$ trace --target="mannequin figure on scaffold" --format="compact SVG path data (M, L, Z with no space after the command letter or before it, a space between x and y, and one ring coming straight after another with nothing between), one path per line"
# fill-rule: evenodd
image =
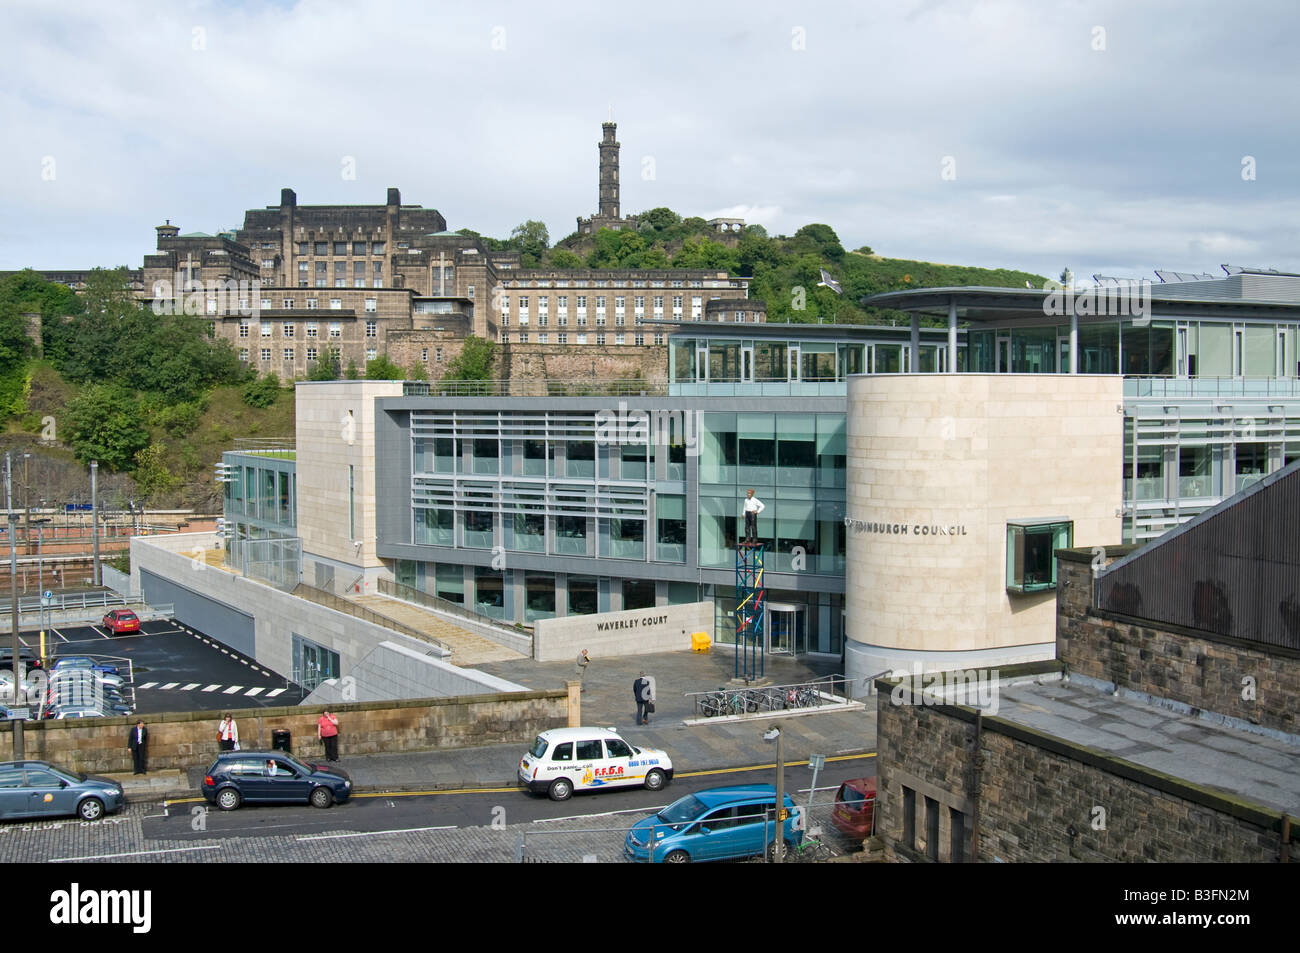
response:
M754 490L751 488L747 490L747 494L744 504L745 534L744 545L757 545L757 531L756 527L757 517L766 507L760 500L754 496Z

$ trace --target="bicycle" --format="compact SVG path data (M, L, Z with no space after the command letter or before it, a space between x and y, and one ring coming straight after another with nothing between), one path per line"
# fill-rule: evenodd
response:
M838 855L836 851L818 837L806 836L797 844L792 847L787 845L784 855L784 862L791 863L810 863L825 862Z

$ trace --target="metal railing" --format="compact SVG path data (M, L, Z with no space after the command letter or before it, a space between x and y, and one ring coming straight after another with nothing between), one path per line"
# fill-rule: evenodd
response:
M1300 397L1300 380L1285 378L1209 377L1181 378L1128 376L1123 380L1124 397L1188 398L1201 397Z
M851 699L850 691L855 680L841 675L832 675L787 685L756 687L720 687L717 691L684 693L693 700L695 713L700 717L737 716L768 712L818 708L830 705L841 705Z
M334 610L346 613L360 619L437 646L450 654L450 647L436 637L331 593L300 582L292 591L293 595Z
M524 635L499 619L476 612L456 603L414 588L385 578L380 578L377 583L380 593L410 602L482 625L504 630L513 635Z
M503 397L576 396L665 396L669 393L667 379L624 379L602 380L589 377L574 379L532 379L461 381L405 382L403 386L403 396L425 397L430 396L458 397L473 396Z
M295 459L296 453L296 436L274 438L235 438L233 442L234 448L232 452L242 454L264 456L283 459Z

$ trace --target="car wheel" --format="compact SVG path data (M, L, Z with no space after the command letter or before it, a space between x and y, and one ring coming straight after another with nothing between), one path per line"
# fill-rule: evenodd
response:
M690 862L690 858L686 851L680 850L676 850L671 852L663 859L662 863L672 863L677 864Z
M94 821L100 819L104 813L104 804L99 799L91 797L84 800L78 805L78 814L81 819L85 821Z
M775 841L768 844L765 854L766 861L770 863L775 863L775 858L776 846ZM787 862L791 859L794 849L794 845L787 841L784 844L783 857L783 861Z
M330 789L323 787L318 787L312 790L310 797L310 802L312 806L319 808L329 808L333 803L334 799Z
M646 774L644 785L647 790L652 791L657 791L662 789L666 782L666 778L663 772L658 769L654 769Z
M237 790L233 788L225 788L218 793L216 797L217 806L222 810L228 811L233 810L239 807L242 800L241 796Z
M552 782L548 790L548 796L555 801L563 801L568 799L571 795L573 791L572 783L568 779L560 778Z

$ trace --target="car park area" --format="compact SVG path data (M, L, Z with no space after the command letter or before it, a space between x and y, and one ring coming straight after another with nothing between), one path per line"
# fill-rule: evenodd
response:
M62 678L54 675L56 666L62 668L60 659L81 658L90 660L76 667L79 672L95 672L95 668L114 669L63 683L68 703L87 700L70 696L88 693L120 702L118 710L109 713L140 715L170 711L206 711L227 708L269 707L298 704L307 693L291 681L196 630L169 618L139 622L139 632L116 632L102 624L56 625L46 632L44 649L49 677L57 684ZM39 633L28 630L21 633L24 660L41 652ZM83 709L94 706L69 704L63 707Z

